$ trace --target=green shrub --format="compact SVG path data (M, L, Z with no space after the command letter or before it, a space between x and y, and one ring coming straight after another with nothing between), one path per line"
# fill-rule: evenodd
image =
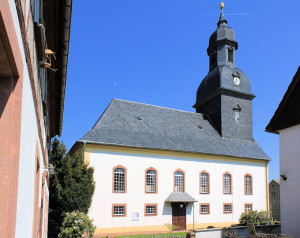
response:
M252 223L256 225L263 225L270 224L271 222L271 220L269 212L265 211L261 211L259 212L256 210L252 211L250 211L246 213L242 213L239 220L240 224L246 225L247 224Z
M60 228L61 232L58 235L59 238L78 238L83 236L83 232L86 230L90 231L89 232L89 237L93 237L96 227L92 224L92 220L85 214L81 212L77 211L74 211L70 213L67 213L63 222L63 226Z
M168 228L170 232L171 232L176 229L180 227L179 226L175 226L175 225L168 223L163 224Z

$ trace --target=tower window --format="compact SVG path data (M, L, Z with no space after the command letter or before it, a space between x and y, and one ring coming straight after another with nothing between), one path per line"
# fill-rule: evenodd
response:
M213 52L210 56L210 66L214 66L212 65L216 64L217 60L217 56L216 52Z
M228 62L234 63L233 62L233 50L231 49L227 49L228 51Z
M240 111L236 110L234 111L235 115L235 121L239 121L240 119Z
M241 107L237 104L233 109L233 110L235 114L235 121L239 121L240 119L240 115Z

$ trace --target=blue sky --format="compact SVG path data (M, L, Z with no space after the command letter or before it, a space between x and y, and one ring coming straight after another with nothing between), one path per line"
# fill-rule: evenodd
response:
M189 111L195 111L191 106L195 103L197 87L208 72L208 57L206 53L209 37L216 29L220 11L219 5L221 1L213 0L163 0L92 0L90 1L73 1L72 23L63 129L62 137L69 150L78 139L88 132L114 97L122 99ZM300 1L266 0L261 1L239 0L225 0L224 12L229 26L234 29L239 46L236 55L236 66L244 71L251 81L252 91L256 96L253 102L253 134L255 139L262 148L272 159L269 165L269 180L279 178L279 136L264 132L265 128L279 104L299 65L300 46L299 41L300 36L299 17Z

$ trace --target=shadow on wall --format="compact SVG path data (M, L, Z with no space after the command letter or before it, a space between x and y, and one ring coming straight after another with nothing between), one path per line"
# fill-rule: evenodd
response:
M172 215L172 210L171 203L164 203L162 215L170 215L168 216Z
M193 207L193 203L187 203L186 208L186 215L191 215L192 213Z
M10 43L6 32L5 27L4 21L1 14L0 15L0 55L0 96L1 94L0 101L0 119L2 115L9 100L9 98L14 90L17 83L19 77L16 64L14 59L13 54Z
M0 119L5 109L8 102L9 98L11 95L13 91L16 84L16 79L5 77L5 78L0 76L0 96L1 94L0 103Z

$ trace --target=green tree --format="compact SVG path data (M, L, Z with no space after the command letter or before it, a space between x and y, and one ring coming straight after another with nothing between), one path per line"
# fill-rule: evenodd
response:
M85 163L83 159L83 151L79 150L73 155L66 155L66 146L57 139L52 142L51 148L49 162L53 164L55 168L55 174L50 176L49 197L49 224L48 229L49 237L57 238L67 212L71 212L77 210L80 212L87 213L91 203L95 187L95 183L93 179L93 174L94 170Z

